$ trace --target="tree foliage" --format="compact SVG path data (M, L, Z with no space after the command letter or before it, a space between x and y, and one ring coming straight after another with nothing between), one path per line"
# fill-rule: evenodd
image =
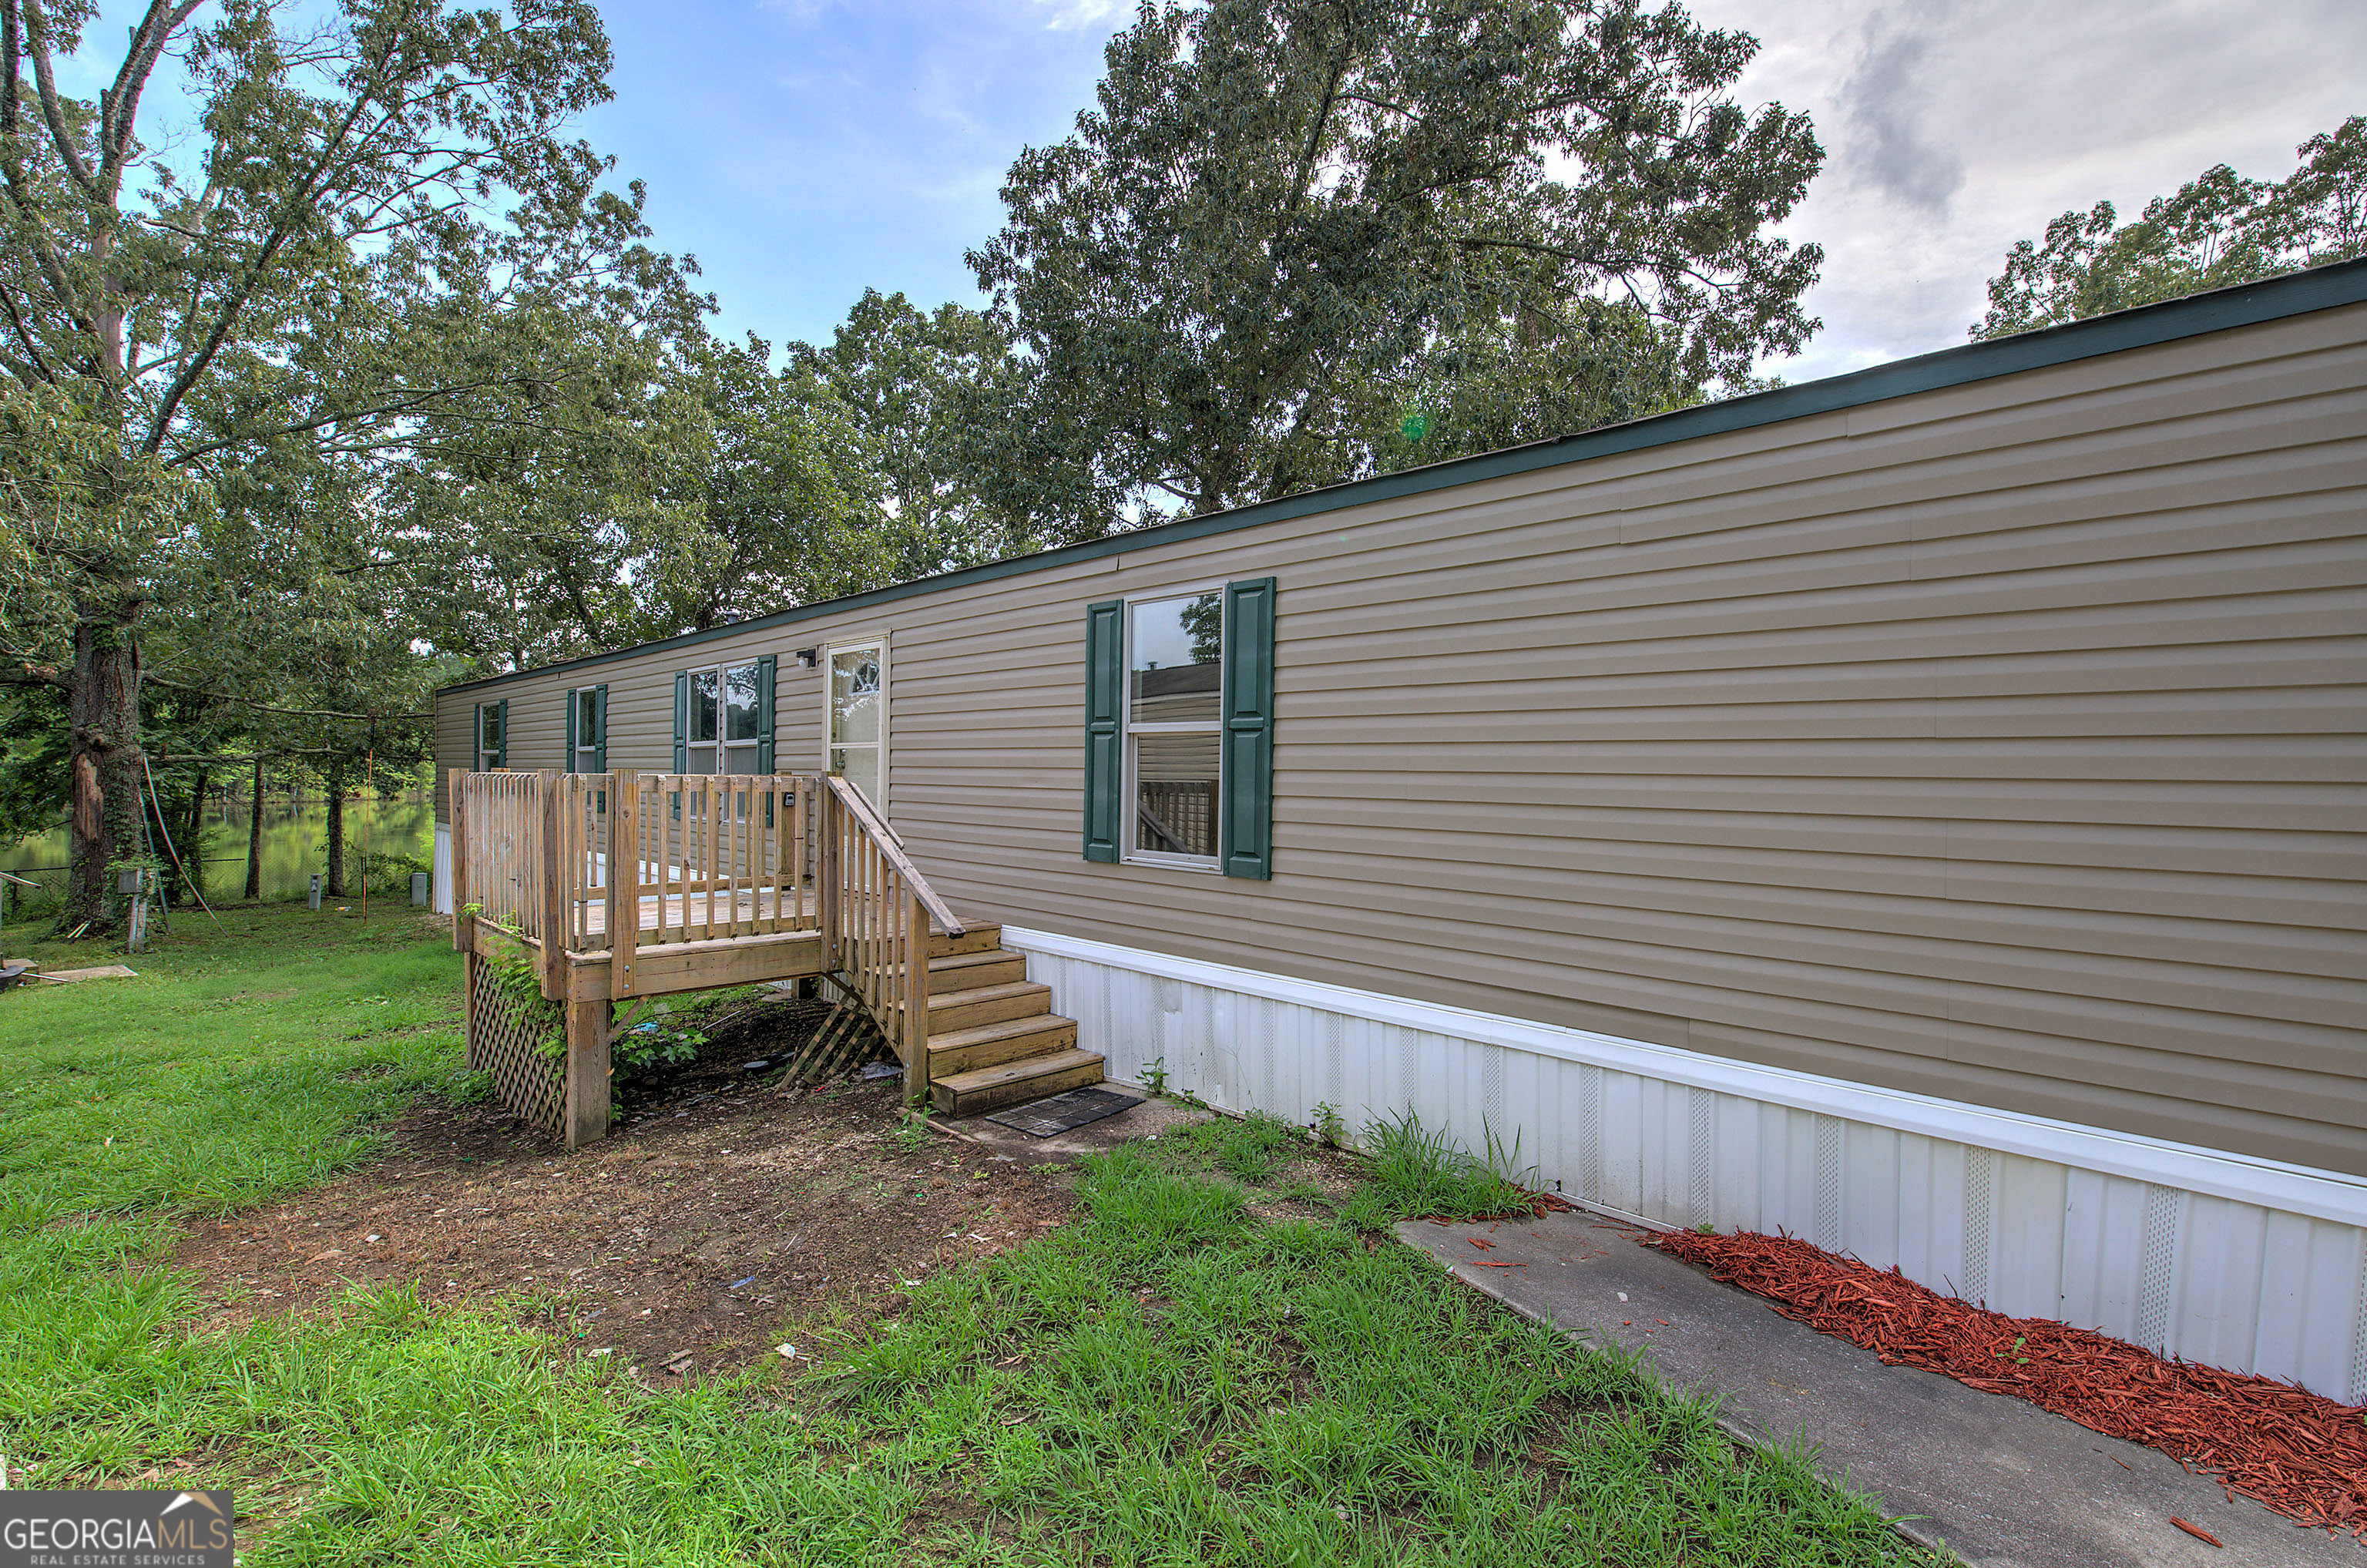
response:
M1697 27L1681 8L1625 0L1215 0L1204 6L1150 3L1111 45L1098 102L1066 142L1024 152L1006 181L1007 226L969 260L1030 363L994 479L996 504L1079 532L1145 507L1205 512L1395 466L1649 413L1746 371L1759 354L1795 349L1817 326L1799 306L1822 256L1767 233L1798 200L1823 155L1806 118L1774 106L1750 114L1727 95L1757 47L1748 35Z
M13 455L29 453L28 482L0 512L8 677L55 686L69 709L74 871L69 917L107 918L106 867L138 836L142 670L185 658L194 686L235 646L203 638L144 648L152 611L173 596L218 600L234 576L209 569L207 515L287 517L286 506L250 506L253 498L337 495L338 519L368 516L380 503L346 471L413 442L422 418L457 400L513 392L512 415L570 363L549 368L487 336L523 301L606 299L618 286L665 294L672 265L642 245L636 200L600 188L605 161L561 134L567 119L606 97L607 42L588 0L516 0L507 11L417 0L342 0L325 16L262 0L154 0L141 12L108 86L87 100L60 88L61 64L89 72L84 35L97 20L95 0L0 0L0 400ZM140 108L161 65L183 70L197 109L187 160L164 156L141 132ZM374 565L361 548L323 551L318 587Z
M2004 270L1988 284L1989 310L1969 334L1976 340L2036 329L2367 254L2367 117L2351 117L2336 130L2311 137L2297 149L2301 167L2281 183L2247 178L2224 164L2214 165L2171 195L2150 199L2137 219L2124 224L2110 201L2064 214L2048 223L2043 242L2019 241L2008 255Z
M852 414L796 369L776 370L770 346L753 336L741 345L702 345L686 387L699 418L675 475L663 525L633 541L632 571L645 635L702 630L776 609L880 585L897 575L897 553L875 510L874 454Z
M1013 417L1012 399L1025 372L1006 326L993 317L950 302L924 314L901 295L866 290L828 347L792 346L792 366L843 409L864 445L873 479L872 501L893 544L889 570L899 581L1064 543L1057 517L1038 517L998 504L983 476L1007 452L1005 426Z

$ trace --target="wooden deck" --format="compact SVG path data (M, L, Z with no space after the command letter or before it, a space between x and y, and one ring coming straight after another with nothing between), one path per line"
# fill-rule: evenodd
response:
M1051 1013L1048 988L1025 980L1025 959L1001 950L997 927L957 916L926 883L887 824L844 778L813 775L729 776L473 773L451 772L454 946L467 955L464 1005L471 1065L492 1073L504 1104L579 1142L605 1136L609 1110L609 1051L617 1030L640 1016L617 1006L680 993L820 976L876 1026L903 1063L907 1100L962 1115L1099 1080L1102 1058L1078 1049L1075 1022ZM563 1006L564 1069L553 1070L547 1027L515 992L521 953L546 1002Z

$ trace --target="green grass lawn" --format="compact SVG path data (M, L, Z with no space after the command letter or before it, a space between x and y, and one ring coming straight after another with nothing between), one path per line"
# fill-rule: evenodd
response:
M228 933L183 919L134 980L0 994L0 1437L16 1485L126 1484L162 1466L169 1483L235 1488L245 1561L352 1563L684 1562L1863 1564L1930 1561L1794 1457L1737 1451L1701 1403L1671 1396L1633 1365L1532 1327L1457 1284L1421 1255L1360 1228L1415 1203L1485 1200L1485 1177L1447 1168L1406 1139L1361 1190L1316 1209L1305 1147L1279 1124L1219 1122L1090 1163L1078 1221L995 1262L943 1274L912 1290L894 1318L814 1340L810 1368L659 1392L537 1333L533 1302L496 1314L425 1308L407 1288L353 1297L334 1319L199 1334L189 1285L163 1264L181 1216L252 1204L370 1158L374 1129L418 1094L467 1092L455 1026L459 965L442 937L406 909L361 921L280 909L227 913ZM1314 1218L1257 1219L1250 1205L1296 1196Z

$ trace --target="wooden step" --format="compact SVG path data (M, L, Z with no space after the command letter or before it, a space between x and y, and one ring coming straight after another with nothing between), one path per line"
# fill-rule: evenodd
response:
M930 937L929 954L933 958L959 954L991 951L1000 947L1001 926L994 923L981 923L968 926L961 936L956 937L933 929Z
M928 1000L928 1032L933 1038L940 1033L1050 1013L1050 988L1043 983L1022 981L938 993L933 984Z
M971 1116L1101 1082L1104 1058L1099 1054L1074 1049L1050 1055L1039 1056L932 1079L933 1108L938 1115L958 1118Z
M930 960L927 967L932 992L958 990L977 986L1005 983L1026 979L1025 956L1000 948L984 951L953 954Z
M999 1066L1028 1057L1050 1055L1073 1050L1078 1042L1075 1020L1046 1013L931 1034L929 1040L930 1076L934 1080L979 1069Z

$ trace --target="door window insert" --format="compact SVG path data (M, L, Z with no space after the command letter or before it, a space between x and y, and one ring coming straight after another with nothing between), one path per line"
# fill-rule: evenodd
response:
M884 758L887 665L883 642L830 649L829 705L826 768L855 785L875 809L884 812Z

